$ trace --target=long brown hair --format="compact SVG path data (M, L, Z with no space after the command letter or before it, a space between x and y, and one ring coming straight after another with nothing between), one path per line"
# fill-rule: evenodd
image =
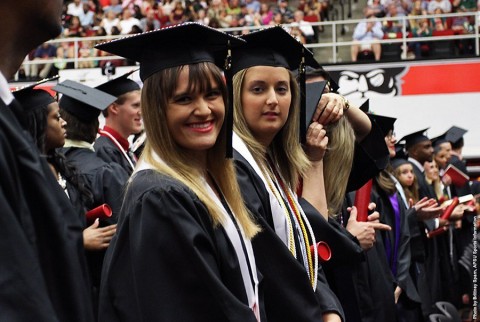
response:
M156 171L163 173L180 181L190 188L206 206L212 218L214 225L223 224L223 216L220 209L205 190L202 180L200 179L204 174L191 166L189 151L180 146L174 141L166 123L166 111L170 98L174 96L179 76L184 67L189 69L189 79L188 90L194 93L200 93L210 91L212 86L212 81L220 88L225 103L227 100L227 90L220 70L213 63L199 63L189 65L165 69L151 76L145 80L142 92L142 111L147 138L147 142L141 158L153 165ZM247 237L251 238L259 231L259 227L254 223L243 202L240 193L232 160L225 159L226 134L223 126L214 146L207 152L207 167L236 216ZM159 162L153 158L155 152L165 163Z

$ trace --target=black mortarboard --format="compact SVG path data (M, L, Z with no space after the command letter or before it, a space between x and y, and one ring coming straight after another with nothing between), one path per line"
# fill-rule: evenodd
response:
M435 148L440 146L440 144L447 142L449 141L446 138L446 134L447 134L446 132L438 136L431 139L433 147Z
M120 96L129 92L140 90L138 83L128 78L128 77L137 70L133 70L121 76L97 86L95 88L118 98Z
M306 78L319 77L321 77L325 79L329 88L329 92L335 93L337 92L339 88L338 84L334 81L329 73L321 67L320 68L316 68L308 66L306 66Z
M59 102L60 108L77 117L80 121L88 123L98 118L100 112L106 108L117 99L116 97L101 91L73 81L67 80L56 85L52 89L62 94L63 94Z
M234 74L246 68L256 66L265 66L284 67L293 71L299 68L303 58L304 64L315 68L320 68L320 66L313 56L313 53L280 26L276 26L245 34L240 37L248 43L236 51L232 57L232 73Z
M36 86L43 84L48 82L57 80L59 77L58 75L51 78L44 79L40 81L35 83L19 89L12 92L15 98L22 106L26 113L27 112L32 111L38 108L46 106L56 101L54 97L47 91L42 89L35 89Z
M421 142L431 140L423 133L429 129L427 128L420 130L410 134L404 136L399 142L404 141L405 141L405 148L408 150L413 146L416 144Z
M455 145L457 143L462 139L464 134L468 132L469 131L456 126L452 126L449 130L447 130L445 137L445 139Z
M363 102L361 106L358 108L365 113L369 113L369 99L367 99L367 100Z
M185 23L161 29L125 37L108 42L96 45L95 48L135 61L140 62L140 77L142 81L157 72L164 69L178 66L203 62L211 62L222 68L224 68L228 50L228 43L231 48L244 44L243 40L207 26L192 22Z
M396 118L389 117L371 113L368 115L373 118L376 123L380 128L385 137L386 136L387 136L390 131L393 131Z
M301 137L306 137L306 133L308 128L312 122L313 116L316 110L327 82L328 81L320 81L316 82L306 83L306 92L305 115L305 123L300 125L300 133Z
M391 164L394 169L395 169L404 164L406 164L410 162L403 156L398 156L400 157L395 156L395 157L391 159Z

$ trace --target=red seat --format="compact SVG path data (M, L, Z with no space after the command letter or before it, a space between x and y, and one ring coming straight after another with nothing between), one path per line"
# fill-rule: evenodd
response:
M454 30L448 29L446 30L435 30L432 32L432 36L450 36L455 34Z

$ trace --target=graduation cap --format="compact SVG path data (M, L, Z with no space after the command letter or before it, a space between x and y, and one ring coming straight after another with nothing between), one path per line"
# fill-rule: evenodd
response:
M404 164L406 164L410 162L403 156L398 156L400 157L395 156L395 157L391 159L391 164L394 169L395 169Z
M248 43L236 51L232 57L232 73L234 74L243 69L255 66L263 66L284 67L293 71L298 68L303 61L305 66L310 66L314 68L320 68L320 66L313 56L313 53L280 26L276 26L245 34L240 37ZM303 68L303 73L305 73L305 68ZM298 72L302 73L301 68Z
M329 88L329 92L337 93L335 92L337 92L339 88L338 84L334 81L329 73L321 67L319 68L315 68L308 66L306 66L306 78L320 77L324 78L327 82L327 87Z
M129 92L140 90L138 83L128 78L132 74L138 70L134 70L112 80L110 80L96 87L95 88L118 98L120 96Z
M408 150L413 146L421 142L430 140L425 134L424 136L424 132L428 130L430 128L427 128L420 130L410 134L404 136L400 141L405 141L405 148Z
M36 86L46 83L51 81L58 80L59 76L57 74L55 77L49 78L44 79L35 83L19 89L12 92L15 98L23 107L24 111L28 112L48 105L57 101L55 99L48 91L41 89L35 89Z
M464 134L468 132L468 130L464 129L461 128L456 126L452 126L446 133L445 135L445 139L450 142L454 145L458 144L463 137Z
M361 106L358 108L365 113L369 113L369 99L367 99L367 100L363 102Z
M306 83L306 91L305 114L305 123L300 128L300 133L301 137L306 137L306 132L309 126L312 122L313 116L316 110L321 98L323 92L326 85L326 81L320 81L316 82Z
M440 146L443 143L449 142L446 138L446 134L447 134L446 132L438 136L431 139L432 144L434 148L436 148Z
M222 68L225 68L225 61L229 50L228 46L232 48L242 45L244 41L238 38L210 27L193 22L187 22L181 24L161 29L128 36L96 45L95 48L132 60L136 61L140 63L140 77L142 81L159 71L168 68L203 62L211 62Z
M62 94L63 94L59 102L60 108L77 117L82 122L88 123L98 118L100 112L106 108L118 98L94 88L89 87L80 83L69 80L63 82L56 85L52 89Z
M386 136L387 136L389 132L394 130L394 124L397 119L395 118L370 113L369 116L374 119L376 123L380 128L385 137Z
M245 41L241 39L207 26L192 21L153 31L133 35L96 45L95 48L136 61L140 63L140 77L143 82L150 76L164 69L185 65L206 62L210 62L225 70L225 75L229 97L225 120L226 131L226 155L229 159L232 155L233 99L232 74L230 70L231 64L231 50L245 44Z

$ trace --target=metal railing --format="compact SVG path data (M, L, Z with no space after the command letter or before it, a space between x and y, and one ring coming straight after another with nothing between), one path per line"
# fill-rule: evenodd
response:
M393 21L400 21L402 25L402 37L393 39L381 39L378 43L402 43L402 59L405 59L407 55L408 44L412 42L431 42L443 40L452 40L473 39L475 43L475 56L480 56L480 39L479 35L480 19L480 11L476 12L434 15L408 16L392 18L378 18L374 19L383 23ZM407 27L409 20L415 20L439 18L452 18L454 17L474 17L475 21L472 33L467 33L448 36L414 37L410 37L407 31ZM312 50L324 48L331 49L332 53L330 58L326 58L323 54L319 62L322 63L337 63L339 49L352 46L356 42L339 40L343 37L345 26L351 26L352 31L357 24L364 19L350 19L337 21L315 22L311 23L314 28L323 27L323 33L320 33L318 42L305 45ZM74 57L70 58L58 58L35 60L30 60L26 58L22 66L27 66L35 64L56 63L72 63L74 68L79 68L79 62L95 61L96 62L122 59L121 57L113 56L101 56L79 57L80 43L85 41L96 42L103 42L124 36L106 36L102 37L82 37L60 38L49 41L49 43L56 44L67 42L72 43L73 49ZM238 27L236 28L223 28L219 30L227 32L244 32L247 30L253 31L263 27ZM285 24L284 26L288 28L296 24ZM324 38L331 39L331 41L322 41Z

